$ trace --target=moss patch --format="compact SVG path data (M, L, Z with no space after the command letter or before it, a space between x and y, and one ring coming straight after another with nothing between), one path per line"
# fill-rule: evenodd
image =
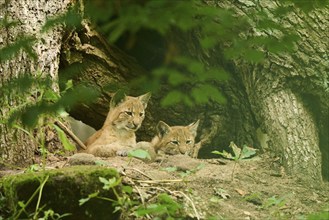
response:
M112 190L103 190L100 182L98 177L110 178L119 176L115 169L93 166L75 166L66 168L54 170L48 170L44 172L28 173L3 177L0 181L0 191L2 195L2 199L0 202L0 213L6 213L4 217L9 217L16 213L20 208L18 204L19 201L27 202L38 188L45 177L50 176L43 189L40 207L44 207L43 210L51 209L57 213L61 214L68 213L72 213L71 217L65 217L65 219L117 219L119 214L108 216L114 209L110 202L97 199L92 199L83 205L79 207L79 199L88 197L89 194L99 191L101 196L114 199ZM34 212L36 206L38 193L26 208L27 214ZM25 214L19 217L28 217L28 216Z

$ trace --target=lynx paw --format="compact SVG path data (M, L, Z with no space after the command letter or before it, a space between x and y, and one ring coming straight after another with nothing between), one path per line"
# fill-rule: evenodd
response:
M120 150L116 151L116 155L119 156L123 157L127 157L128 155L129 150L125 149Z

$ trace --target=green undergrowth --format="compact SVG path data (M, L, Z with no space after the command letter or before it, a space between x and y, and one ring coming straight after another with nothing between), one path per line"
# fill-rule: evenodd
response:
M113 190L106 190L102 189L102 185L98 180L100 176L107 178L118 178L118 174L115 169L93 166L75 166L53 170L48 170L40 172L29 172L21 174L5 176L0 181L0 218L9 219L32 219L37 216L44 216L50 212L56 213L56 217L48 219L60 219L62 215L67 219L117 219L121 213L112 214L114 209L109 202L95 199L91 202L83 206L79 206L79 200L96 191L102 196L114 199ZM120 192L120 184L117 191ZM44 186L40 188L43 182Z

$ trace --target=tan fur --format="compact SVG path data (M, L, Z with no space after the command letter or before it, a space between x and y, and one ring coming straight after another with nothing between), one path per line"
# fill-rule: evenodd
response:
M179 154L190 155L192 157L195 143L195 138L197 134L197 129L199 124L199 120L187 126L171 126L171 127L164 122L160 121L157 126L157 131L158 133L156 137L154 137L151 143L156 153L161 152L172 155Z
M104 157L108 157L117 155L119 151L128 150L136 146L136 138L135 133L140 127L145 116L145 110L151 94L147 93L138 97L125 96L122 98L115 97L119 95L114 95L111 101L110 106L110 110L104 123L103 127L99 130L86 141L87 150L84 152L92 154L96 156Z

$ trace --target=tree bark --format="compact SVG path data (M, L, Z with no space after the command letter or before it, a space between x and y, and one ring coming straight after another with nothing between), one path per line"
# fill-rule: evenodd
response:
M329 48L328 36L325 30L329 27L329 11L327 7L322 9L318 9L307 14L295 8L291 13L277 21L287 27L294 27L300 38L295 51L291 54L269 55L264 63L256 66L237 61L235 65L250 101L252 109L261 128L269 137L268 147L279 155L287 172L303 179L313 181L321 180L321 168L324 178L329 178L328 172L329 160L328 155L329 145L328 141L329 125L328 111L329 107L327 100L329 96L328 89L328 56L324 55ZM252 7L246 5L244 0L232 6L243 14L251 13L255 10L264 10L270 17L278 3L266 1Z
M36 42L33 46L33 50L38 59L34 59L25 52L27 51L21 51L7 61L1 60L0 66L1 86L5 86L11 79L14 79L26 74L32 77L41 76L50 76L57 83L58 78L59 59L63 29L61 26L41 34L41 29L48 17L57 15L64 12L67 8L70 2L69 0L56 1L38 0L22 0L18 1L12 0L0 0L0 19L8 19L9 22L17 22L17 25L5 27L0 29L0 44L2 48L9 46L16 42L21 37L36 37ZM19 129L10 129L7 124L0 124L0 150L1 162L5 164L12 164L18 166L24 166L33 162L34 152L38 146L27 133ZM1 101L1 122L7 118L10 111L27 102L26 98L31 101L37 99L38 94L30 90L26 97L22 97L18 99L6 95ZM53 83L53 90L59 91L57 84Z

